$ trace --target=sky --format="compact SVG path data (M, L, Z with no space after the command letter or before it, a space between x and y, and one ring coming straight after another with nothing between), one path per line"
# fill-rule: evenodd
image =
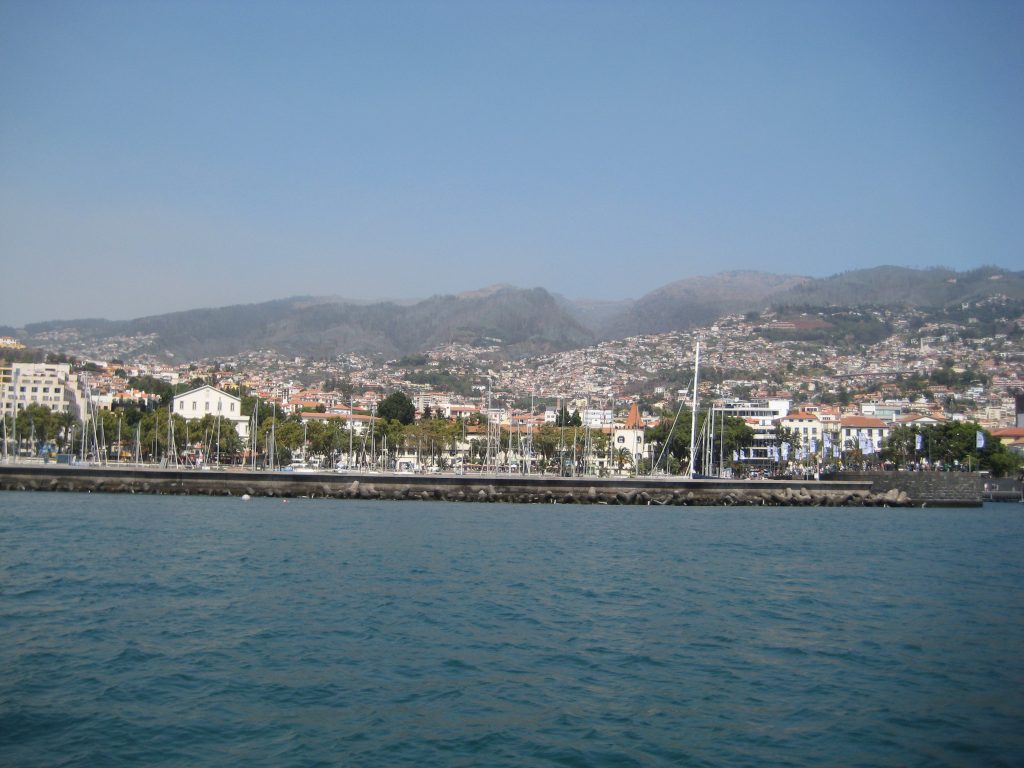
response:
M594 299L632 299L674 280L728 269L822 276L876 265L1024 268L1024 3L932 0L653 2L490 1L260 2L0 0L0 325L82 317L124 318L302 295L415 299L503 283Z

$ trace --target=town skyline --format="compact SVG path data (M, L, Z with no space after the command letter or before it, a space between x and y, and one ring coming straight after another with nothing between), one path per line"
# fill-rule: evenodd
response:
M3 410L19 414L20 435L38 433L67 442L61 428L90 413L99 418L108 443L123 432L123 420L137 432L133 452L158 453L160 414L174 414L185 436L207 434L206 443L187 450L203 453L220 416L231 420L246 441L260 424L262 438L253 438L247 462L300 456L300 467L329 468L336 461L351 469L353 444L360 445L360 466L378 462L374 439L390 447L393 466L452 468L452 460L474 466L498 461L498 445L506 446L502 467L523 462L536 438L538 467L550 469L553 451L568 429L588 471L622 473L650 467L677 429L678 414L689 407L697 346L701 346L700 408L729 416L730 471L755 472L782 462L896 461L932 464L921 440L955 441L963 451L968 437L992 442L991 468L1010 473L1018 463L1024 437L1024 382L1019 340L1024 327L1020 301L990 297L938 311L906 308L825 311L792 315L769 312L721 317L712 327L604 341L594 346L523 359L504 359L499 345L448 344L424 354L393 360L353 354L314 360L262 349L215 360L169 363L146 357L79 358L69 363L50 353L45 363L15 362L0 366L6 386L0 397ZM630 447L627 467L608 447L621 442ZM676 441L671 472L678 472L685 445ZM946 467L978 457L959 453L943 460ZM237 463L243 444L232 437L230 454ZM429 460L420 452L431 445Z

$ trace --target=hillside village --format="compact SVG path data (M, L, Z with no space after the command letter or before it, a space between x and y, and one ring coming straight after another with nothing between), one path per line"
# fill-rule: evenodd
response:
M579 349L508 361L499 345L451 343L421 354L388 360L353 354L327 359L291 357L267 349L219 359L168 364L143 355L131 360L132 347L77 350L83 356L36 376L9 363L2 368L4 414L36 404L80 419L130 406L153 410L161 397L131 383L163 381L179 395L203 386L256 399L276 417L317 425L332 424L361 436L376 419L376 410L389 393L402 392L414 405L417 419L450 420L461 425L461 446L453 455L466 463L483 461L483 448L472 454L469 444L494 439L495 463L502 434L508 454L511 433L521 437L572 414L581 428L608 442L622 436L621 429L655 429L691 398L695 349L700 342L702 353L699 393L701 408L744 420L751 432L735 456L756 466L776 459L780 433L804 435L803 451L822 451L817 439L843 444L843 436L887 438L896 427L961 423L975 423L1018 454L1024 445L1018 395L1024 391L1023 317L1003 317L989 335L976 318L1000 314L1018 305L989 298L975 306L961 306L961 319L936 320L935 315L912 309L856 310L857 326L874 328L873 339L813 333L834 325L825 313L771 311L728 316L694 331L635 336ZM629 453L631 468L655 461L653 441L629 434L631 446L641 441L646 449ZM242 438L249 439L250 405L244 413L240 396L232 414ZM285 456L311 454L307 443L284 445ZM0 342L15 353L20 343L10 337ZM605 450L602 469L612 466L611 451ZM184 418L201 415L176 411Z

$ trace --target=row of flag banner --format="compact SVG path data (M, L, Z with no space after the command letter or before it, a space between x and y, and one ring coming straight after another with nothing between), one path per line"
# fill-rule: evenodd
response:
M860 431L856 437L856 445L864 455L872 455L882 450L882 439L874 440ZM792 450L791 443L783 442L778 446L772 445L767 447L767 458L775 462L788 461ZM841 446L833 443L830 435L825 434L822 441L822 454L826 457L830 455L834 458L841 458ZM818 454L818 440L812 437L809 441L808 449L800 447L793 452L794 458L798 461L805 459L811 454ZM754 448L732 451L732 457L734 462L754 459ZM979 451L985 447L985 434L979 429L976 433L976 447ZM923 448L923 435L918 433L915 438L915 449L920 452Z

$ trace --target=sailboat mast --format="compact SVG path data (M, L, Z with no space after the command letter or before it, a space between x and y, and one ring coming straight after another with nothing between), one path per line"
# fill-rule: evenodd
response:
M690 448L689 454L690 460L688 476L692 480L694 471L695 460L696 424L697 418L698 396L700 352L700 342L698 341L696 346L695 361L695 367L693 387L691 425Z

